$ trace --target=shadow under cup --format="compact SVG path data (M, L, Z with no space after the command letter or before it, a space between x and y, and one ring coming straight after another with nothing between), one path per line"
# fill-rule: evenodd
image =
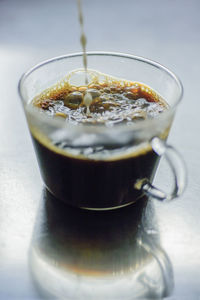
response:
M120 207L134 202L145 194L161 200L170 200L178 196L183 192L185 184L185 177L184 166L175 149L165 143L171 126L176 108L182 97L182 85L175 75L159 64L146 59L129 55L113 53L93 52L88 54L88 68L119 78L144 83L149 86L165 99L170 108L154 119L141 121L128 127L126 124L110 127L94 125L71 125L61 120L57 120L38 113L30 103L33 98L65 77L67 73L82 67L82 54L73 54L52 59L38 65L22 76L19 85L19 90L33 141L42 177L47 188L55 197L71 205L91 209L106 209ZM175 177L175 183L172 193L167 194L154 187L152 183L161 155L166 155ZM60 143L65 139L73 150L82 148L90 150L98 146L108 150L106 157L91 158L86 155L77 155L58 148L54 143Z

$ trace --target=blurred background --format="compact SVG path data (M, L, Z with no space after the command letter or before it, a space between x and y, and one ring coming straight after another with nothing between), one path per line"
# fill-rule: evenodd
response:
M188 188L183 197L176 202L164 207L160 204L156 204L159 228L163 245L173 264L175 277L175 288L173 296L169 299L198 299L200 295L199 281L200 275L200 223L199 219L200 205L199 201L200 187L199 171L200 167L199 116L200 109L198 88L199 84L200 58L200 0L142 0L138 1L132 0L83 0L84 26L87 37L87 51L99 50L123 52L138 55L157 61L172 70L180 77L184 87L184 100L180 106L168 141L176 146L183 155L188 166L189 178ZM79 39L80 31L78 20L77 5L75 0L0 0L0 90L1 94L0 119L0 135L1 139L0 154L0 299L37 299L37 295L30 279L28 268L28 252L37 209L41 198L42 184L20 101L17 91L17 85L21 74L34 65L51 57L81 51ZM161 168L157 182L165 185L165 171Z
M126 0L122 1L108 0L110 1L83 0L83 6L85 29L88 39L87 50L105 50L126 52L151 58L169 66L179 73L182 71L181 66L185 67L188 62L191 71L195 70L195 64L188 59L192 54L192 61L198 60L199 46L199 31L200 25L199 12L200 4L198 0L167 0L163 1L155 0L147 1L149 0L134 1ZM45 59L58 55L80 51L79 36L80 30L77 15L77 8L75 0L58 0L57 2L50 0L37 0L33 1L15 0L0 0L0 7L1 50L8 55L13 51L20 54L25 57L29 56L30 65L38 60ZM195 51L191 52L193 48L195 43Z

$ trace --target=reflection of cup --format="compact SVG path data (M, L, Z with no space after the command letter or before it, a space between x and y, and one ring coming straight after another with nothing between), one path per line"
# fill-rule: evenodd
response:
M119 207L134 202L145 193L158 199L162 200L166 199L170 200L182 194L185 184L185 178L184 165L176 151L165 143L175 112L176 108L182 97L182 87L180 82L173 73L156 63L145 59L129 55L110 53L88 53L88 61L90 68L120 78L124 78L128 80L142 82L150 86L168 102L170 108L154 119L141 121L136 124L128 126L124 124L109 128L105 126L87 126L70 125L65 122L48 117L35 111L29 104L34 97L63 78L67 72L80 67L82 63L82 54L75 54L56 58L43 63L32 69L22 77L19 86L19 90L23 103L29 126L32 136L42 176L48 190L58 198L71 205L86 208L101 209ZM166 157L174 175L174 188L171 194L166 194L153 186L152 182L159 160L162 155ZM69 149L78 149L82 148L90 150L98 146L108 150L106 158L91 159L87 156L81 157L58 148L55 143L60 143L67 140Z
M44 194L45 206L39 210L39 215L37 219L30 250L30 267L35 282L40 291L51 299L100 299L114 300L118 299L155 298L166 296L172 291L173 283L173 275L170 262L166 254L159 245L159 237L152 220L155 219L150 202L146 210L147 199L143 198L133 205L117 210L101 212L93 212L79 209L68 206L64 207L62 203L54 201L53 197L47 190Z

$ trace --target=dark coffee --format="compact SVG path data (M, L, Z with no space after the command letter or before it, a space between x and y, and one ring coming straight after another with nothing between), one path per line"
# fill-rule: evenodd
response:
M80 207L91 208L107 208L118 207L136 201L143 194L134 188L134 185L138 179L146 178L152 181L158 164L158 157L152 150L150 146L138 150L131 145L103 145L99 144L93 147L71 147L67 141L63 140L48 141L43 139L35 130L31 129L32 136L38 159L42 176L45 183L50 192L58 198L71 205ZM146 118L153 118L168 107L153 90L146 86L138 83L122 82L114 80L111 82L98 83L93 83L88 86L75 87L67 84L61 89L56 90L55 87L41 94L33 100L33 104L53 118L63 118L63 122L87 125L91 124L105 127L116 126L116 123L122 123L127 126L131 123L138 122ZM91 101L90 105L85 104L84 99L85 93L90 93L91 97ZM132 146L134 151L130 151Z
M138 178L147 178L151 181L157 166L158 160L158 156L151 150L143 154L138 154L137 156L111 161L99 161L88 159L73 158L53 151L44 145L37 139L33 136L34 145L35 147L42 176L47 188L58 198L69 204L80 207L97 208L106 208L120 206L129 203L134 202L137 198L141 196L141 192L134 189L134 184Z

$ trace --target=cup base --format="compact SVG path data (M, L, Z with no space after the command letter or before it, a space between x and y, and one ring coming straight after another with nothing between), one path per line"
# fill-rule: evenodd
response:
M99 208L82 207L79 208L85 210L98 211L103 211L114 210L122 208L133 204L138 201L138 200L144 196L143 194L142 196L132 201L131 202L116 206L111 207Z

